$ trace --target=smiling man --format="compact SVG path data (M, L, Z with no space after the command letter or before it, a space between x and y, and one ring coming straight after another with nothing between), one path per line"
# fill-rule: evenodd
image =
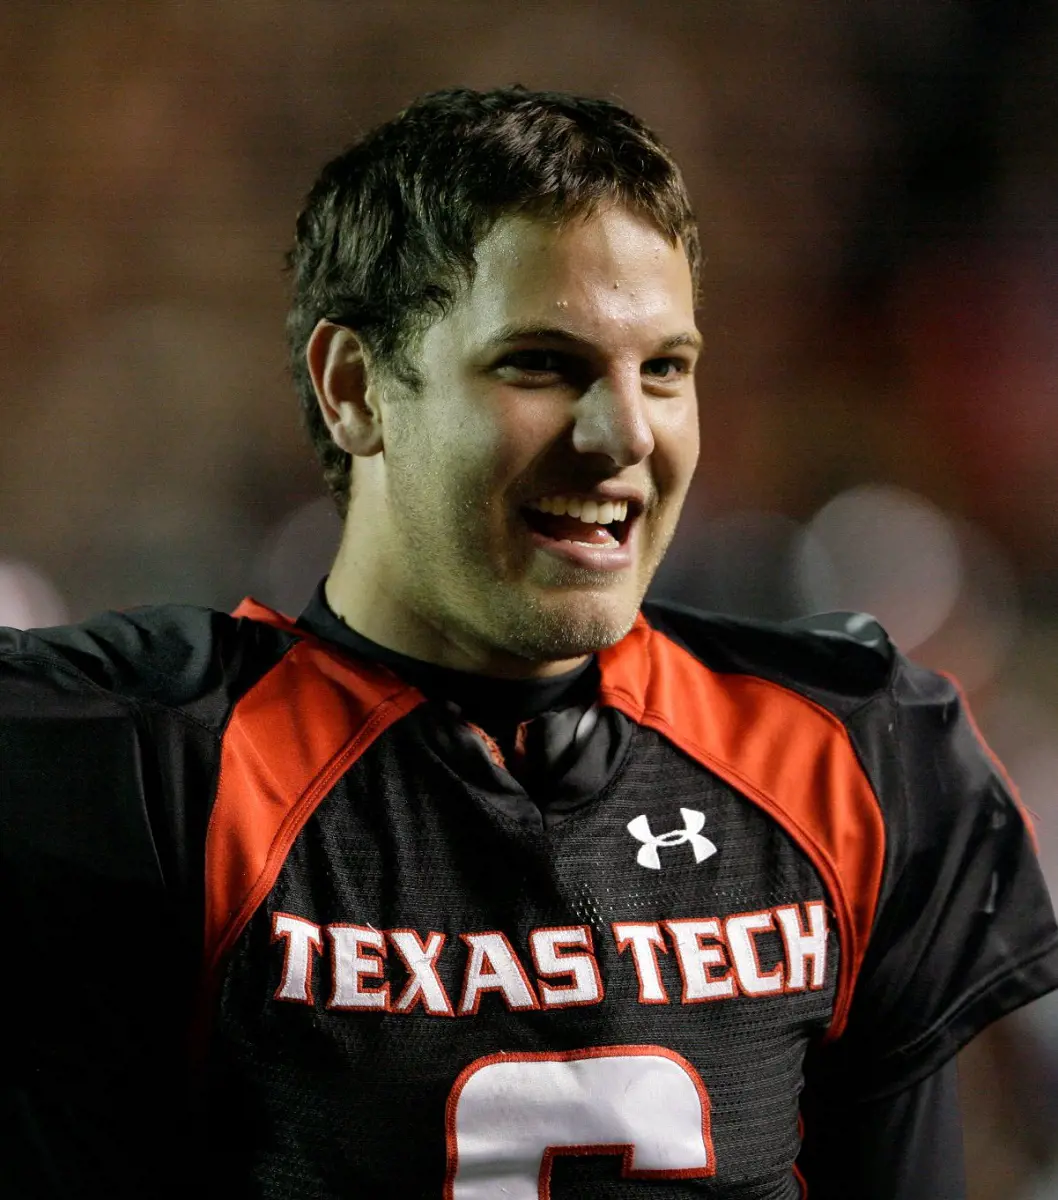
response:
M326 590L331 606L351 627L380 643L431 662L490 675L518 677L557 675L627 634L673 532L697 458L697 410L693 372L698 344L691 272L685 248L648 218L610 199L559 224L520 213L501 216L475 248L473 280L449 311L423 333L413 353L419 380L413 389L393 382L353 330L326 320L316 326L307 346L308 367L333 441L357 460L345 537Z
M72 628L0 633L0 888L10 964L0 999L10 1040L0 1061L0 1191L6 1196L222 1196L581 1200L597 1197L854 1200L954 1200L965 1195L953 1056L986 1024L1058 985L1058 935L1020 806L949 682L906 662L870 618L838 614L780 627L707 616L642 600L673 533L697 459L695 287L701 258L691 208L673 158L639 120L608 102L514 89L427 95L326 166L298 221L289 335L303 410L345 529L332 571L296 621L247 600L234 615L177 607L108 615Z

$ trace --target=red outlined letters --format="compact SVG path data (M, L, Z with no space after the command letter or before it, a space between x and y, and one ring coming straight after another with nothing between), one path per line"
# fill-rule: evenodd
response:
M505 934L496 930L481 933L461 934L461 938L470 950L465 972L459 1011L461 1015L478 1012L481 994L490 991L500 991L508 1008L513 1011L539 1008L539 1004L526 973Z
M436 969L436 964L446 940L445 935L437 931L429 932L425 944L414 930L402 929L388 930L386 934L409 973L409 978L400 995L392 1006L392 1012L410 1012L418 1003L431 1015L454 1015L451 1002Z
M614 922L609 929L613 944L598 946L589 925L547 926L530 929L516 945L502 930L461 933L452 938L437 929L423 935L410 928L383 930L371 924L335 923L325 926L283 911L271 914L272 942L283 947L274 999L313 1006L316 957L332 979L327 1009L453 1017L477 1014L483 994L495 992L510 1012L602 1004L607 994L600 954L613 980L634 970L640 1004L668 1004L677 969L681 985L680 1003L691 1004L739 998L760 999L825 987L830 933L826 903L816 900L731 915L651 921Z
M818 990L823 987L826 975L826 965L828 930L826 906L820 901L807 902L803 907L809 918L809 931L805 933L799 905L780 906L773 911L782 932L788 964L786 991L806 990ZM810 960L812 964L811 982L806 983L806 963Z
M696 1003L731 998L737 994L737 986L730 967L719 919L711 918L703 920L672 920L664 922L674 945L683 983L682 1003Z
M582 926L535 929L530 933L529 942L533 963L540 981L539 990L542 1008L555 1008L598 1004L603 997L603 986L593 948L590 927ZM563 974L571 979L570 985L556 986L544 981ZM582 949L585 953L572 953L576 949Z
M724 934L741 993L751 996L761 996L783 992L785 983L783 966L781 962L766 974L761 971L755 935L775 929L775 918L772 912L766 910L730 916L724 921Z
M350 924L333 924L326 927L331 943L332 971L332 991L327 1007L334 1009L361 1009L383 1011L389 1008L389 983L371 987L364 986L364 979L382 978L386 945L384 934L373 927Z
M274 912L272 926L272 942L284 941L283 965L281 981L274 994L274 999L313 1005L312 973L314 954L320 953L323 947L322 932L318 925L302 918L281 912Z
M618 953L623 953L626 948L631 948L633 961L639 984L639 1003L644 1004L669 1004L669 998L660 974L657 958L657 950L668 951L658 923L650 923L613 923L612 930Z

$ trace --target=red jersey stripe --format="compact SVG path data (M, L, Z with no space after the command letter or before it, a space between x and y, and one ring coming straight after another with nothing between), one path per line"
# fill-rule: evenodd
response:
M829 1038L842 1032L877 908L885 854L885 830L880 807L841 720L799 693L755 676L714 672L666 636L655 631L641 614L629 636L600 654L601 700L643 725L654 729L760 806L787 831L813 863L828 890L835 911L841 950L838 989Z
M273 886L293 842L317 806L343 774L383 731L421 702L422 695L382 667L366 663L348 664L309 635L304 637L236 703L222 741L218 787L206 837L204 967L208 991L224 957ZM233 615L259 620L301 634L293 622L251 601L240 606Z

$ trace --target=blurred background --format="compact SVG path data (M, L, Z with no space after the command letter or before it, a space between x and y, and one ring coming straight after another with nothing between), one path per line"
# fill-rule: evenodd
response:
M336 3L331 0L4 1L0 27L0 623L29 627L165 599L230 608L245 594L296 612L326 567L339 530L299 423L284 360L284 255L301 200L324 160L425 89L519 82L616 98L654 125L684 164L708 249L703 300L702 463L678 538L654 590L703 607L776 619L832 608L872 611L918 660L956 673L970 694L980 723L1036 813L1045 868L1058 889L1058 24L1053 4L1020 0L789 0L488 3L468 0ZM962 1060L974 1200L1056 1200L1058 1189L1058 1003L1043 1001L979 1039Z

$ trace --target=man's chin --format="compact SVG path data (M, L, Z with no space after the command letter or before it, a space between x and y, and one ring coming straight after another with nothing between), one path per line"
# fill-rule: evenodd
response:
M638 603L616 601L615 596L584 598L565 597L561 602L550 601L527 607L515 628L509 630L509 648L521 656L536 661L558 661L583 657L618 643L631 630L638 612Z

